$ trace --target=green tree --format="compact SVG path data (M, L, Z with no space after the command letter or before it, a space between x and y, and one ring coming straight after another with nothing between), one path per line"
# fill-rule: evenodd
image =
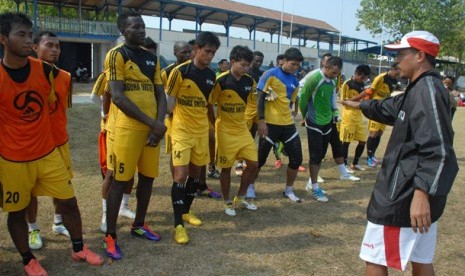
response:
M465 0L361 0L360 8L357 11L356 16L358 19L358 27L363 26L373 34L380 34L384 29L384 34L388 36L390 41L398 39L404 34L413 30L426 30L436 35L441 42L441 55L451 55L463 60L465 31Z

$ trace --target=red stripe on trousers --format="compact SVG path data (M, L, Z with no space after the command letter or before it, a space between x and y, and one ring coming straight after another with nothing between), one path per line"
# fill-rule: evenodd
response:
M384 226L384 235L385 251L387 266L395 269L402 270L401 266L400 249L399 241L400 233L400 227L390 226Z

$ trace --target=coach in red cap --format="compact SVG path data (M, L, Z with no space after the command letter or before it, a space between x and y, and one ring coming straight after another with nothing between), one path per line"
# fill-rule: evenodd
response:
M437 232L437 222L444 210L448 194L458 171L457 161L453 148L453 133L450 121L450 106L449 97L438 74L433 70L440 47L439 39L427 31L414 31L405 35L399 44L385 45L386 48L398 51L397 61L399 64L400 76L409 80L409 84L404 94L382 100L371 100L360 102L343 101L343 104L361 109L366 117L384 124L393 125L392 134L387 146L382 166L371 197L367 211L368 223L361 248L360 256L366 263L366 275L387 275L387 266L400 270L405 270L408 262L412 263L413 275L434 275L433 263Z

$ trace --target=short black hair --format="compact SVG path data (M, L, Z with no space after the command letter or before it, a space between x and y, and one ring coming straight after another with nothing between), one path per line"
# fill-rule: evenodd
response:
M156 42L150 37L146 37L144 41L144 43L143 47L147 49L154 49L156 51L158 46Z
M54 33L50 31L43 31L39 33L34 35L33 43L36 44L40 43L41 39L45 37L56 37L58 36Z
M258 51L254 51L253 53L253 57L257 56L264 57L264 54L262 52Z
M226 59L221 59L218 63L218 64L222 64L226 62L228 62L228 60Z
M252 62L254 56L252 51L246 46L236 45L238 46L233 47L230 53L229 58L230 60L241 61L239 60L244 60L250 63L251 62Z
M22 25L29 27L32 27L33 25L32 21L30 20L28 16L22 13L16 12L17 13L7 12L5 13L0 14L0 34L7 36L8 36L11 31L12 27L13 24L17 24Z
M219 39L216 35L211 32L201 32L197 37L195 40L195 45L198 45L199 48L202 48L207 45L214 46L216 46L217 50L219 48L221 44Z
M188 44L192 46L194 46L195 42L195 39L192 39L188 41Z
M321 56L321 59L323 59L327 57L332 57L332 54L328 52L324 54Z
M129 12L124 12L119 15L117 19L117 26L119 30L121 30L126 27L127 23L127 19L130 17L141 17L141 14L134 11L127 11Z
M327 60L326 65L327 66L329 67L336 66L340 69L342 69L343 63L341 58L336 56L332 56Z
M363 65L358 65L355 70L355 74L356 73L360 75L362 75L369 76L371 72L371 70L369 66L365 64L361 64Z
M452 76L450 75L448 75L443 78L445 79L450 79L452 82L453 85L455 81L455 78Z
M276 63L278 64L280 60L283 60L284 58L284 54L279 54L276 58Z
M300 50L299 49L292 47L294 48L289 48L285 51L284 56L286 60L291 61L297 61L301 62L305 59L304 58Z

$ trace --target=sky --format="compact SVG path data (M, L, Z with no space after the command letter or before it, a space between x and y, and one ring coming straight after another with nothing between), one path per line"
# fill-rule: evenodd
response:
M360 5L360 0L270 0L231 0L233 1L266 8L273 10L281 11L283 7L283 1L284 1L284 12L304 17L316 19L324 21L337 29L342 30L342 35L371 41L379 43L381 39L380 35L373 37L368 31L363 28L359 31L355 31L358 22L355 14ZM181 30L185 28L195 29L194 23L180 20L173 20L172 27L173 30ZM202 31L207 31L224 32L225 30L223 26L208 24L202 24ZM232 28L231 35L235 37L239 37L248 38L249 33L246 29ZM159 28L159 20L155 17L150 18L144 17L147 27ZM270 34L257 32L257 40L265 39L268 42L270 38ZM163 21L163 28L168 28L168 22L165 18ZM283 37L282 44L288 44L289 40ZM276 41L276 36L273 41Z

